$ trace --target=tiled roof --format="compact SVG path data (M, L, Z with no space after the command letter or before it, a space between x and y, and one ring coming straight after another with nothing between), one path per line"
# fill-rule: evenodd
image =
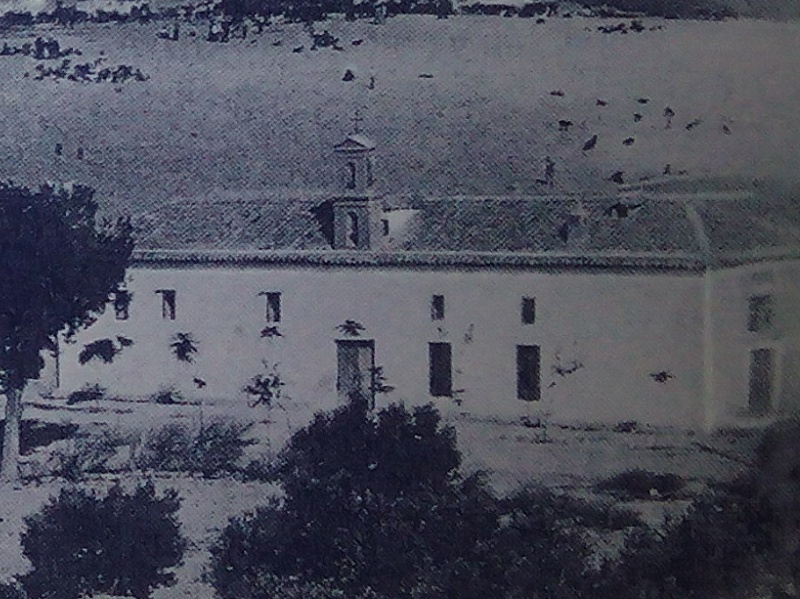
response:
M326 198L291 195L246 194L172 202L144 215L136 222L139 233L136 256L138 261L235 261L357 265L419 264L477 266L594 266L694 268L704 265L723 265L767 257L800 257L800 204L791 193L743 185L700 190L689 183L670 186L661 182L623 190L622 196L559 196L447 197L412 201L413 216L389 243L369 251L332 251L324 223Z

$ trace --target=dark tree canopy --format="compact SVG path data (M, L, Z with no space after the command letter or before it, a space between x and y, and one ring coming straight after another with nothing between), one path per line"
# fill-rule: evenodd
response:
M4 390L23 388L27 380L38 377L43 366L40 354L43 349L54 349L57 332L64 330L70 335L91 323L96 313L106 305L110 294L123 282L126 267L133 248L132 229L127 219L99 223L92 189L82 186L65 189L43 187L37 191L2 183L0 187L0 278L4 283L0 288L0 384Z

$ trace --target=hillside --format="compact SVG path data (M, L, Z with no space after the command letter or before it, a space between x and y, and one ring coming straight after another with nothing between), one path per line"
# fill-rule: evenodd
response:
M155 37L162 24L83 25L71 30L52 28L8 34L3 41L15 48L39 35L58 38L62 48L75 47L83 54L67 57L74 65L104 58L103 66L130 65L150 77L147 81L84 83L49 77L37 81L36 64L54 67L59 61L39 61L24 55L1 56L0 177L34 184L46 179L75 180L96 186L105 204L136 212L153 203L227 190L270 188L329 189L333 180L327 161L331 146L350 130L356 109L364 116L360 127L379 143L382 188L389 194L474 194L542 191L546 156L553 158L556 190L607 188L609 175L621 170L625 181L657 175L669 164L672 172L725 173L796 178L796 143L800 130L796 100L800 95L800 24L759 21L691 22L644 19L644 32L602 34L596 28L615 25L619 20L560 19L537 25L533 19L400 16L381 26L335 19L325 25L340 41L342 52L327 48L311 51L311 38L298 24L272 25L261 34L220 44L205 41L208 25L201 22L193 38L185 25L177 42ZM342 79L347 68L356 76L350 82ZM675 113L667 129L666 107ZM597 134L595 148L581 150Z

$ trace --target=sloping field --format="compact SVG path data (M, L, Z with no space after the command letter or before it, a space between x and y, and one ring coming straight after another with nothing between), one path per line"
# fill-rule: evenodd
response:
M16 46L44 34L83 51L72 63L91 62L104 54L106 67L126 63L149 74L149 81L112 84L34 78L37 61L27 55L0 56L0 177L35 184L45 179L74 180L98 187L103 202L135 213L153 203L227 190L276 188L317 189L331 187L330 147L351 130L356 108L363 114L361 128L379 143L382 186L392 194L533 193L541 189L545 157L554 159L556 189L601 188L610 174L622 170L626 181L660 174L669 163L673 172L796 176L800 86L800 24L741 20L717 23L644 20L647 31L625 35L598 33L597 26L614 22L580 18L552 20L538 26L533 20L462 16L440 21L432 17L406 16L391 19L383 26L335 20L324 25L341 40L342 50L310 50L311 40L299 25L271 26L264 33L224 44L205 42L206 24L199 24L194 38L185 24L178 42L155 38L160 25L87 25L73 30L55 29L6 35L5 41ZM597 146L583 152L582 147L595 134ZM667 106L675 113L669 128L664 113ZM341 79L348 68L356 75L352 82ZM559 120L572 121L567 131L559 131Z

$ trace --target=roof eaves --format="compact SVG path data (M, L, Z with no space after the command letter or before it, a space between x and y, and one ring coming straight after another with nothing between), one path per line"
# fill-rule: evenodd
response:
M703 259L694 252L648 253L613 252L585 253L551 252L532 253L510 252L465 252L439 251L435 252L413 251L391 252L381 251L283 250L228 251L222 250L136 250L131 262L135 266L228 265L260 265L338 267L424 267L447 268L548 269L648 269L693 271L704 270L706 265Z

